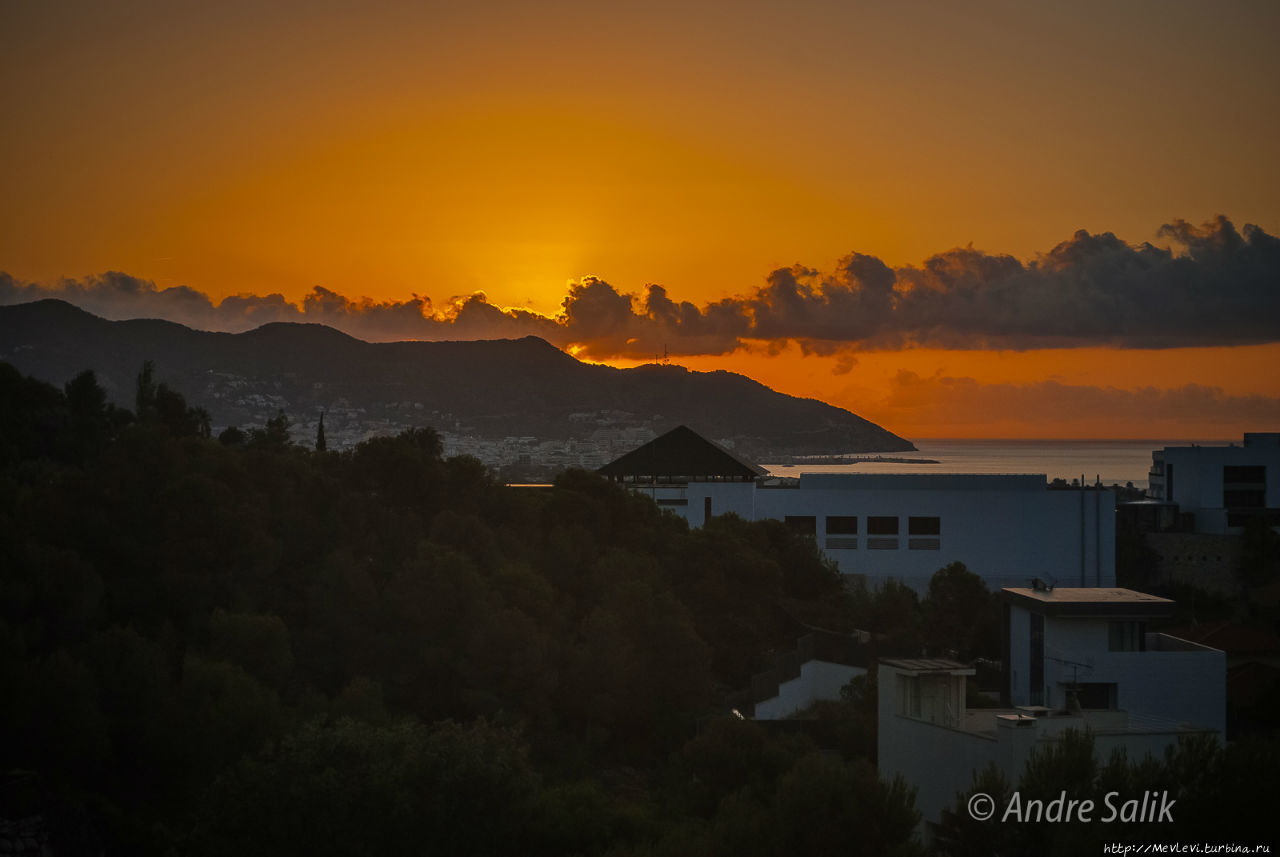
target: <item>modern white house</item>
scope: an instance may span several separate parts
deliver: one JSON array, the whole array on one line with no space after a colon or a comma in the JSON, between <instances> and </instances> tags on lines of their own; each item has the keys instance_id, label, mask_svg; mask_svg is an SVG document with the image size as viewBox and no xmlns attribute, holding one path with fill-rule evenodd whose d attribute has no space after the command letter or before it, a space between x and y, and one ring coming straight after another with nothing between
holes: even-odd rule
<instances>
[{"instance_id":1,"label":"modern white house","mask_svg":"<svg viewBox=\"0 0 1280 857\"><path fill-rule=\"evenodd\" d=\"M1174 602L1123 588L1004 588L1004 685L1002 708L966 708L967 681L975 670L957 662L935 659L881 659L878 666L878 764L882 777L900 775L917 790L916 804L926 822L937 823L959 794L972 786L974 772L994 763L1011 783L1016 784L1033 749L1057 740L1065 729L1087 730L1093 735L1096 755L1104 763L1115 749L1123 747L1131 760L1158 754L1182 737L1207 734L1221 738L1225 727L1225 654L1221 651L1144 629L1148 620L1171 615Z\"/></svg>"},{"instance_id":2,"label":"modern white house","mask_svg":"<svg viewBox=\"0 0 1280 857\"><path fill-rule=\"evenodd\" d=\"M1154 451L1149 477L1148 495L1152 500L1176 504L1178 513L1190 519L1192 525L1186 528L1197 533L1216 534L1236 533L1249 517L1265 515L1273 526L1280 526L1280 432L1244 434L1242 443L1225 446L1198 445L1169 447Z\"/></svg>"},{"instance_id":3,"label":"modern white house","mask_svg":"<svg viewBox=\"0 0 1280 857\"><path fill-rule=\"evenodd\" d=\"M964 563L992 588L1028 583L1034 575L1070 587L1115 585L1115 502L1113 493L1100 489L1049 490L1045 475L846 474L802 473L797 480L780 480L682 426L601 468L600 473L647 495L698 527L715 515L733 513L747 520L777 519L812 537L843 574L861 576L871 586L893 577L923 593L935 571L956 560Z\"/></svg>"},{"instance_id":4,"label":"modern white house","mask_svg":"<svg viewBox=\"0 0 1280 857\"><path fill-rule=\"evenodd\" d=\"M1156 715L1201 725L1222 733L1225 728L1225 656L1224 652L1146 629L1149 621L1173 616L1174 601L1122 588L1004 588L1003 592L1004 699L1014 706L1076 707Z\"/></svg>"}]
</instances>

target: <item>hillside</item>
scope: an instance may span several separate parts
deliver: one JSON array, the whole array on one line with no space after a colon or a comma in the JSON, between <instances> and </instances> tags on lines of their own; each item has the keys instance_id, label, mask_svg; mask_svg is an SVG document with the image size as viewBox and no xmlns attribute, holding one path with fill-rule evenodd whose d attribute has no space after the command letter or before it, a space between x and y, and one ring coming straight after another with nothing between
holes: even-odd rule
<instances>
[{"instance_id":1,"label":"hillside","mask_svg":"<svg viewBox=\"0 0 1280 857\"><path fill-rule=\"evenodd\" d=\"M242 334L204 332L160 320L106 321L56 299L0 308L0 358L25 373L58 384L91 367L116 403L131 406L135 376L144 360L154 360L157 377L186 392L191 403L209 411L215 426L261 424L281 410L304 425L324 411L329 432L391 432L413 425L431 425L443 431L492 438L520 436L552 440L586 439L603 429L646 428L658 433L682 423L752 456L914 450L909 442L848 411L817 401L783 395L743 376L726 372L701 373L663 364L624 369L582 363L540 339L440 342L367 343L321 325L272 323Z\"/></svg>"}]
</instances>

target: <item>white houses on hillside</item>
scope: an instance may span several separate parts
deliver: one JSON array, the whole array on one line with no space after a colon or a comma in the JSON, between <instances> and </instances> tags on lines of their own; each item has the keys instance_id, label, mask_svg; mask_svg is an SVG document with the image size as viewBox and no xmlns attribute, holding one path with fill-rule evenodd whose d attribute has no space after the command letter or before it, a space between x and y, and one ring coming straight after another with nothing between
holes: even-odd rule
<instances>
[{"instance_id":1,"label":"white houses on hillside","mask_svg":"<svg viewBox=\"0 0 1280 857\"><path fill-rule=\"evenodd\" d=\"M602 474L646 494L699 527L713 515L734 513L748 520L775 518L812 537L844 574L863 576L871 586L892 577L923 592L934 572L953 561L963 562L992 588L1027 583L1034 575L1070 586L1112 586L1115 582L1114 494L1101 489L1048 490L1045 475L802 474L798 480L767 480L767 472L681 426L600 469Z\"/></svg>"}]
</instances>

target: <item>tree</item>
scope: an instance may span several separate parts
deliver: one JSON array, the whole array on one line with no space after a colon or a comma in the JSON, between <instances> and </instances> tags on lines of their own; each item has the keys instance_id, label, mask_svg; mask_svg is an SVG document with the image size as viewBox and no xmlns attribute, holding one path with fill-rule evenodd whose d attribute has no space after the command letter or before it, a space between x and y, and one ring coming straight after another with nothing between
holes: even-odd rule
<instances>
[{"instance_id":1,"label":"tree","mask_svg":"<svg viewBox=\"0 0 1280 857\"><path fill-rule=\"evenodd\" d=\"M209 438L211 434L211 417L204 408L188 406L184 396L164 383L157 384L154 379L154 362L147 359L137 377L135 397L138 421L142 422L163 425L173 437L194 437Z\"/></svg>"},{"instance_id":2,"label":"tree","mask_svg":"<svg viewBox=\"0 0 1280 857\"><path fill-rule=\"evenodd\" d=\"M279 410L277 416L269 419L264 429L253 429L250 437L252 445L273 449L282 449L288 446L290 442L289 428L293 424L283 410Z\"/></svg>"},{"instance_id":3,"label":"tree","mask_svg":"<svg viewBox=\"0 0 1280 857\"><path fill-rule=\"evenodd\" d=\"M999 816L982 821L975 819L970 811L970 801L976 794L984 794L990 797L996 810L1001 812L1008 806L1013 788L999 768L993 762L986 767L973 772L973 785L969 790L959 793L953 807L942 811L941 820L935 831L935 850L946 857L985 857L1018 853L1018 829L1011 824L1006 825L999 820Z\"/></svg>"},{"instance_id":4,"label":"tree","mask_svg":"<svg viewBox=\"0 0 1280 857\"><path fill-rule=\"evenodd\" d=\"M209 626L211 654L217 658L237 665L270 687L281 688L293 669L293 655L288 628L279 616L262 614L230 613L221 608L216 608L211 615Z\"/></svg>"},{"instance_id":5,"label":"tree","mask_svg":"<svg viewBox=\"0 0 1280 857\"><path fill-rule=\"evenodd\" d=\"M99 384L93 370L85 370L66 384L64 389L69 415L67 446L70 460L82 465L98 455L121 425L128 420L129 414L118 410L107 402L105 391Z\"/></svg>"},{"instance_id":6,"label":"tree","mask_svg":"<svg viewBox=\"0 0 1280 857\"><path fill-rule=\"evenodd\" d=\"M921 615L919 598L911 587L891 578L880 585L870 597L866 624L868 629L888 637L890 648L906 652L918 651L924 642L920 631Z\"/></svg>"},{"instance_id":7,"label":"tree","mask_svg":"<svg viewBox=\"0 0 1280 857\"><path fill-rule=\"evenodd\" d=\"M442 490L442 463L439 458L440 446L438 435L432 429L412 429L393 437L375 437L357 444L347 459L353 483L388 507L408 507L423 512L433 512Z\"/></svg>"},{"instance_id":8,"label":"tree","mask_svg":"<svg viewBox=\"0 0 1280 857\"><path fill-rule=\"evenodd\" d=\"M156 386L154 380L154 361L146 360L136 378L135 407L135 412L139 420L148 419L155 405L156 393Z\"/></svg>"},{"instance_id":9,"label":"tree","mask_svg":"<svg viewBox=\"0 0 1280 857\"><path fill-rule=\"evenodd\" d=\"M997 657L999 642L998 618L995 600L980 577L967 569L963 563L957 561L949 564L935 573L931 579L924 604L925 634L930 650L936 653L953 652L955 657L967 661L979 656Z\"/></svg>"},{"instance_id":10,"label":"tree","mask_svg":"<svg viewBox=\"0 0 1280 857\"><path fill-rule=\"evenodd\" d=\"M243 445L248 439L247 435L242 430L235 426L229 426L222 431L218 437L219 442L225 446L236 446Z\"/></svg>"},{"instance_id":11,"label":"tree","mask_svg":"<svg viewBox=\"0 0 1280 857\"><path fill-rule=\"evenodd\" d=\"M484 720L466 727L447 722L429 728L409 721L383 727L344 719L330 725L316 720L283 739L277 746L238 763L215 783L206 799L188 845L196 854L291 855L376 855L426 853L480 855L507 853L526 827L538 786L517 733L485 724Z\"/></svg>"},{"instance_id":12,"label":"tree","mask_svg":"<svg viewBox=\"0 0 1280 857\"><path fill-rule=\"evenodd\" d=\"M60 457L57 442L67 420L65 395L54 386L22 374L8 363L0 363L0 466L18 461Z\"/></svg>"},{"instance_id":13,"label":"tree","mask_svg":"<svg viewBox=\"0 0 1280 857\"><path fill-rule=\"evenodd\" d=\"M914 806L915 791L898 778L885 783L868 761L845 762L820 753L812 753L799 761L780 781L773 801L771 830L776 854L833 855L917 855L923 853L914 833L921 816Z\"/></svg>"},{"instance_id":14,"label":"tree","mask_svg":"<svg viewBox=\"0 0 1280 857\"><path fill-rule=\"evenodd\" d=\"M324 414L322 411L319 421L315 444L315 450L322 453L327 451L327 445L324 428Z\"/></svg>"}]
</instances>

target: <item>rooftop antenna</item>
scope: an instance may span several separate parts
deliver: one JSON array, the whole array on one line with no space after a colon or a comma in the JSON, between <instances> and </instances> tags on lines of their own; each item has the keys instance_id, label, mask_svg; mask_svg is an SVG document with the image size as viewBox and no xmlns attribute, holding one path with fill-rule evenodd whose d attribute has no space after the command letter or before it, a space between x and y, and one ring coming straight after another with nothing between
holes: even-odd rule
<instances>
[{"instance_id":1,"label":"rooftop antenna","mask_svg":"<svg viewBox=\"0 0 1280 857\"><path fill-rule=\"evenodd\" d=\"M1082 711L1078 698L1080 689L1078 678L1079 669L1083 668L1087 671L1092 671L1092 664L1046 655L1046 659L1054 661L1063 665L1072 667L1073 674L1071 682L1065 688L1067 696L1066 709L1073 713Z\"/></svg>"}]
</instances>

